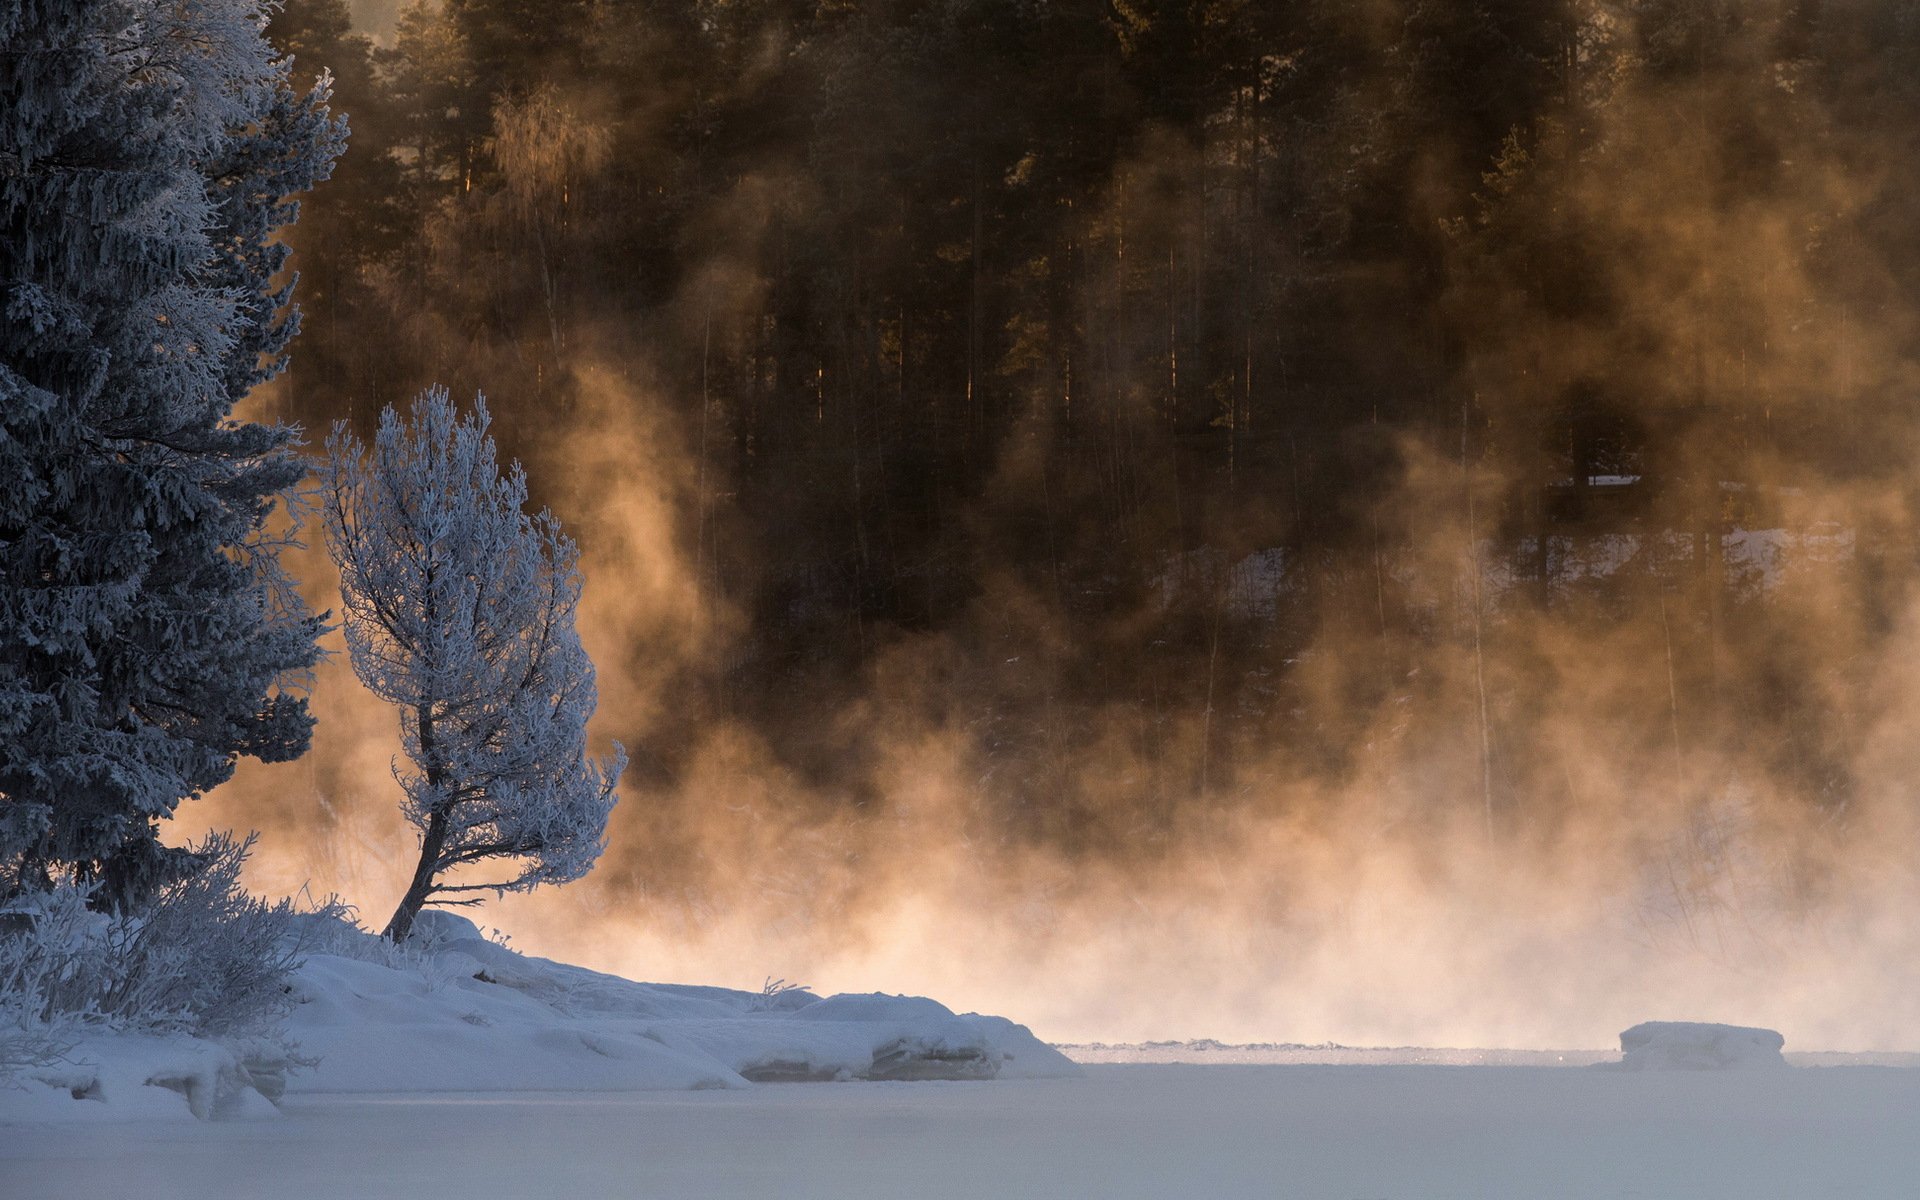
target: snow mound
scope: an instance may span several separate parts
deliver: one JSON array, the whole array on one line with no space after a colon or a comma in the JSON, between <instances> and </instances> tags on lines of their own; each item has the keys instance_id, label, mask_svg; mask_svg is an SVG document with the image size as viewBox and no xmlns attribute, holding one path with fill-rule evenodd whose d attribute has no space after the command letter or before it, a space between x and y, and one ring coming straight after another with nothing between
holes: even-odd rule
<instances>
[{"instance_id":1,"label":"snow mound","mask_svg":"<svg viewBox=\"0 0 1920 1200\"><path fill-rule=\"evenodd\" d=\"M293 976L293 994L297 1004L288 1024L289 1035L317 1065L291 1082L294 1091L648 1090L740 1086L739 1076L709 1057L670 1047L641 1028L562 1011L554 1002L562 993L480 981L485 969L469 954L443 950L413 967L392 967L329 955L312 956Z\"/></svg>"},{"instance_id":2,"label":"snow mound","mask_svg":"<svg viewBox=\"0 0 1920 1200\"><path fill-rule=\"evenodd\" d=\"M0 1122L153 1119L202 1120L275 1115L281 1093L351 1093L686 1090L753 1087L756 1083L855 1080L976 1080L1076 1076L1080 1068L1021 1026L1000 1017L956 1014L931 998L873 994L819 997L803 989L755 991L643 983L521 954L481 936L470 920L429 910L416 921L414 939L399 947L330 918L311 921L302 936L326 953L311 953L287 980L293 1007L283 1032L295 1053L271 1042L222 1043L184 1036L97 1035L72 1048L56 1066L28 1069L12 1088L0 1083Z\"/></svg>"},{"instance_id":3,"label":"snow mound","mask_svg":"<svg viewBox=\"0 0 1920 1200\"><path fill-rule=\"evenodd\" d=\"M1781 1068L1788 1066L1781 1053L1785 1041L1781 1034L1769 1029L1706 1023L1657 1021L1641 1023L1619 1034L1623 1057L1619 1064L1604 1064L1626 1070L1735 1070Z\"/></svg>"},{"instance_id":4,"label":"snow mound","mask_svg":"<svg viewBox=\"0 0 1920 1200\"><path fill-rule=\"evenodd\" d=\"M467 917L440 909L427 908L417 913L414 919L410 937L428 945L438 942L466 938L483 941L481 932L477 925Z\"/></svg>"},{"instance_id":5,"label":"snow mound","mask_svg":"<svg viewBox=\"0 0 1920 1200\"><path fill-rule=\"evenodd\" d=\"M1075 1075L1079 1068L1020 1026L1002 1018L957 1014L930 998L873 994L818 997L802 989L758 993L722 988L642 983L518 953L485 938L464 918L428 911L416 925L416 940L397 952L375 942L335 947L365 954L374 961L338 954L311 956L292 978L296 1005L287 1032L317 1066L291 1081L294 1092L593 1090L623 1091L745 1087L755 1083L845 1080L962 1080Z\"/></svg>"}]
</instances>

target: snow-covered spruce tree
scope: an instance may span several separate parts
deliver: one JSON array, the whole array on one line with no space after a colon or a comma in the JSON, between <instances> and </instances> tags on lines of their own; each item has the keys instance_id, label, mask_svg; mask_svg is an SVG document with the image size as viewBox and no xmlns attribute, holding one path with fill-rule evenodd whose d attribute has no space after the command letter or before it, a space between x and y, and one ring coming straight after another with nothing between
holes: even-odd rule
<instances>
[{"instance_id":1,"label":"snow-covered spruce tree","mask_svg":"<svg viewBox=\"0 0 1920 1200\"><path fill-rule=\"evenodd\" d=\"M274 280L287 253L272 238L296 213L289 197L325 177L344 143L345 124L327 114L327 83L299 94L263 36L265 0L0 0L0 895L70 879L101 882L96 898L126 904L182 866L160 847L154 825L180 802L228 779L240 754L278 761L303 753L312 727L303 697L282 689L313 664L320 628L280 573L267 523L276 499L305 474L292 429L230 420L246 390L275 372L296 322Z\"/></svg>"},{"instance_id":2,"label":"snow-covered spruce tree","mask_svg":"<svg viewBox=\"0 0 1920 1200\"><path fill-rule=\"evenodd\" d=\"M407 420L386 407L371 453L341 424L329 438L323 509L329 548L340 569L346 635L354 670L369 690L400 708L403 747L413 767L394 770L404 792L403 811L422 836L417 869L385 932L404 942L422 905L478 903L464 893L520 891L579 878L595 865L625 757L617 743L608 762L596 763L587 753L586 724L596 705L593 667L575 632L575 615L581 587L576 548L550 513L526 514L527 484L520 464L500 472L483 397L463 419L442 388L417 396ZM507 860L508 878L478 883L455 871L494 859Z\"/></svg>"}]
</instances>

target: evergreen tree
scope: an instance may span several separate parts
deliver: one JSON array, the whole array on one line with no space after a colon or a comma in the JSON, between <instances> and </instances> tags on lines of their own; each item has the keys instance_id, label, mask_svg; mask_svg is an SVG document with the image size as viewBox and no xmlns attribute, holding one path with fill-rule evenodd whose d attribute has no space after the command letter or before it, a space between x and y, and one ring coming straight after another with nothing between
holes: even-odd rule
<instances>
[{"instance_id":1,"label":"evergreen tree","mask_svg":"<svg viewBox=\"0 0 1920 1200\"><path fill-rule=\"evenodd\" d=\"M327 81L297 93L263 35L266 5L254 0L165 5L115 0L8 0L0 5L0 457L0 786L0 888L40 887L58 875L104 880L114 902L133 901L169 869L154 826L180 803L229 778L239 754L280 761L305 751L311 725L304 698L284 689L315 661L319 625L279 572L267 524L277 499L303 476L294 429L232 421L235 403L276 370L295 328L274 234L297 214L289 197L324 177L344 144L345 124L327 115Z\"/></svg>"},{"instance_id":2,"label":"evergreen tree","mask_svg":"<svg viewBox=\"0 0 1920 1200\"><path fill-rule=\"evenodd\" d=\"M268 34L275 47L291 56L296 89L327 75L331 80L330 109L352 123L352 149L341 158L327 184L302 203L299 222L283 235L299 274L302 313L299 354L275 389L276 411L304 424L332 421L330 407L314 413L316 395L375 395L397 356L391 353L371 358L360 353L366 337L355 323L380 302L373 267L395 254L408 226L406 174L392 152L397 132L393 106L379 76L374 45L365 35L353 33L347 0L286 0L275 10Z\"/></svg>"},{"instance_id":3,"label":"evergreen tree","mask_svg":"<svg viewBox=\"0 0 1920 1200\"><path fill-rule=\"evenodd\" d=\"M442 388L418 396L407 421L387 406L371 454L340 424L330 440L325 511L329 549L340 567L347 640L356 674L373 693L400 707L403 746L415 769L400 773L406 815L422 836L417 870L385 933L403 942L424 903L473 903L452 897L480 891L519 891L580 878L596 863L625 757L618 744L605 764L587 757L585 725L596 705L593 668L574 630L581 585L575 547L549 512L526 515L526 477L518 464L500 473L484 400L462 420ZM449 872L496 858L518 862L510 878L487 884L449 878Z\"/></svg>"}]
</instances>

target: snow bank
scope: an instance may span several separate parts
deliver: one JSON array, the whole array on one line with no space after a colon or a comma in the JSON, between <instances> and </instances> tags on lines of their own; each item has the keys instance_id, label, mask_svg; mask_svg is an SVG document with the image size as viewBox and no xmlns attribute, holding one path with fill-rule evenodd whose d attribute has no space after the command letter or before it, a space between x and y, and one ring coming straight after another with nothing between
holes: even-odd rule
<instances>
[{"instance_id":1,"label":"snow bank","mask_svg":"<svg viewBox=\"0 0 1920 1200\"><path fill-rule=\"evenodd\" d=\"M282 1049L265 1042L223 1043L182 1035L101 1034L84 1039L67 1050L59 1062L26 1070L8 1086L0 1085L0 1121L85 1121L246 1119L278 1116L273 1102L282 1094L291 1061Z\"/></svg>"},{"instance_id":2,"label":"snow bank","mask_svg":"<svg viewBox=\"0 0 1920 1200\"><path fill-rule=\"evenodd\" d=\"M295 975L290 1035L319 1065L292 1081L294 1091L637 1090L742 1087L760 1081L980 1079L1075 1074L1078 1068L1020 1026L1000 1018L957 1014L929 998L845 994L821 999L799 988L765 995L728 989L640 983L515 952L483 938L461 918L438 914L426 924L427 947L415 963L392 966L333 955L315 955Z\"/></svg>"},{"instance_id":3,"label":"snow bank","mask_svg":"<svg viewBox=\"0 0 1920 1200\"><path fill-rule=\"evenodd\" d=\"M296 971L292 983L296 1006L288 1025L289 1036L319 1064L291 1081L295 1090L342 1091L627 1090L737 1086L733 1073L706 1057L671 1048L640 1030L565 1012L530 991L472 978L483 969L472 957L454 952L435 955L414 969L390 967L329 955L315 955Z\"/></svg>"},{"instance_id":4,"label":"snow bank","mask_svg":"<svg viewBox=\"0 0 1920 1200\"><path fill-rule=\"evenodd\" d=\"M1642 1023L1620 1033L1623 1061L1605 1065L1624 1070L1733 1070L1783 1068L1788 1066L1781 1053L1785 1041L1780 1033L1768 1029L1707 1023L1654 1021Z\"/></svg>"},{"instance_id":5,"label":"snow bank","mask_svg":"<svg viewBox=\"0 0 1920 1200\"><path fill-rule=\"evenodd\" d=\"M297 1049L298 1063L268 1043L221 1044L187 1037L98 1036L73 1048L59 1066L27 1072L16 1089L0 1086L0 1121L223 1118L271 1115L282 1090L298 1093L702 1090L749 1087L762 1082L850 1080L974 1080L1078 1075L1078 1066L1005 1018L955 1013L932 999L877 994L818 997L800 988L756 993L721 988L641 983L521 954L481 936L472 923L450 913L422 912L413 939L401 948L327 918L308 930L325 953L311 953L288 980L293 1009L283 1033Z\"/></svg>"}]
</instances>

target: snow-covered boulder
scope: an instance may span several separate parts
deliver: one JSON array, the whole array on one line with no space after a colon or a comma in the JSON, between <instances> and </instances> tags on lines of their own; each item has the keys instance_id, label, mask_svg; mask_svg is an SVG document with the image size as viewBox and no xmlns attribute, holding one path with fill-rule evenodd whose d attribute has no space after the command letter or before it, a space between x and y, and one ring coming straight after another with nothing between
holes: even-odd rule
<instances>
[{"instance_id":1,"label":"snow-covered boulder","mask_svg":"<svg viewBox=\"0 0 1920 1200\"><path fill-rule=\"evenodd\" d=\"M1708 1023L1654 1021L1639 1024L1620 1033L1623 1058L1619 1064L1605 1064L1627 1070L1734 1070L1780 1068L1788 1066L1781 1053L1785 1040L1780 1033L1769 1029Z\"/></svg>"},{"instance_id":2,"label":"snow-covered boulder","mask_svg":"<svg viewBox=\"0 0 1920 1200\"><path fill-rule=\"evenodd\" d=\"M428 908L416 913L409 937L428 945L464 939L484 940L478 926L467 917L441 909Z\"/></svg>"}]
</instances>

